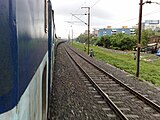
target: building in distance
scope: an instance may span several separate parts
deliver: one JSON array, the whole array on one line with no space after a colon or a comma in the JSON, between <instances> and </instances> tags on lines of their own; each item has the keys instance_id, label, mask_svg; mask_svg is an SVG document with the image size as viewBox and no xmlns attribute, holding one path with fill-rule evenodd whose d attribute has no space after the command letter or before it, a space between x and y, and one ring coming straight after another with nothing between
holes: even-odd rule
<instances>
[{"instance_id":1,"label":"building in distance","mask_svg":"<svg viewBox=\"0 0 160 120\"><path fill-rule=\"evenodd\" d=\"M106 35L110 36L115 34L120 33L131 35L135 34L135 29L133 28L128 28L128 26L122 26L122 28L111 28L111 26L107 26L107 28L99 29L98 32L98 37L100 37Z\"/></svg>"},{"instance_id":2,"label":"building in distance","mask_svg":"<svg viewBox=\"0 0 160 120\"><path fill-rule=\"evenodd\" d=\"M159 25L159 20L145 20L145 29L153 29L151 30L156 31L160 30Z\"/></svg>"}]
</instances>

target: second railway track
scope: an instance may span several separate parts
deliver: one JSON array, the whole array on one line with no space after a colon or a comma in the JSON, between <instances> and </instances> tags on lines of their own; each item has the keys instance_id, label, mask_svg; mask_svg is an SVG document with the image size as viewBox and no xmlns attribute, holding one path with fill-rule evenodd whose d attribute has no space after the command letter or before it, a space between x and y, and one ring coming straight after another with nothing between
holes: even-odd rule
<instances>
[{"instance_id":1,"label":"second railway track","mask_svg":"<svg viewBox=\"0 0 160 120\"><path fill-rule=\"evenodd\" d=\"M136 91L135 91L119 80L94 64L92 63L86 58L77 53L72 49L70 47L66 47L66 49L65 49L67 53L76 64L83 72L92 85L98 92L106 101L107 104L113 109L115 113L120 119L129 120L136 120L134 119L143 120L159 120L160 116L160 106L159 106L152 101L148 99L147 98Z\"/></svg>"}]
</instances>

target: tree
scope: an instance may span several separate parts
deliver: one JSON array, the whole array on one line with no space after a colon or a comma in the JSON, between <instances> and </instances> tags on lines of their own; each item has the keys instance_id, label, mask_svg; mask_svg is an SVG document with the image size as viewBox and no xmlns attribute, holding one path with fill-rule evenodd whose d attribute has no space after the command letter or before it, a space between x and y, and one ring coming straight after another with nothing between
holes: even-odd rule
<instances>
[{"instance_id":1,"label":"tree","mask_svg":"<svg viewBox=\"0 0 160 120\"><path fill-rule=\"evenodd\" d=\"M101 37L101 39L103 43L103 47L108 48L110 47L110 36L106 35L105 35Z\"/></svg>"},{"instance_id":2,"label":"tree","mask_svg":"<svg viewBox=\"0 0 160 120\"><path fill-rule=\"evenodd\" d=\"M96 42L98 39L98 37L92 37L90 43L92 45L96 44Z\"/></svg>"},{"instance_id":3,"label":"tree","mask_svg":"<svg viewBox=\"0 0 160 120\"><path fill-rule=\"evenodd\" d=\"M99 37L95 43L95 45L102 46L103 46L103 44L100 38Z\"/></svg>"},{"instance_id":4,"label":"tree","mask_svg":"<svg viewBox=\"0 0 160 120\"><path fill-rule=\"evenodd\" d=\"M145 29L147 30L143 30L142 33L141 42L142 46L146 46L148 43L151 36L155 35L155 32L150 29Z\"/></svg>"},{"instance_id":5,"label":"tree","mask_svg":"<svg viewBox=\"0 0 160 120\"><path fill-rule=\"evenodd\" d=\"M104 48L109 48L110 46L110 36L105 35L101 37L97 40L96 45L106 47Z\"/></svg>"},{"instance_id":6,"label":"tree","mask_svg":"<svg viewBox=\"0 0 160 120\"><path fill-rule=\"evenodd\" d=\"M80 42L81 43L89 43L87 42L88 40L88 35L84 34L80 34L77 38L76 41Z\"/></svg>"},{"instance_id":7,"label":"tree","mask_svg":"<svg viewBox=\"0 0 160 120\"><path fill-rule=\"evenodd\" d=\"M124 34L122 33L117 33L116 35L112 35L111 38L110 42L111 40L111 47L112 49L127 50L132 50L133 48L136 44L136 36Z\"/></svg>"},{"instance_id":8,"label":"tree","mask_svg":"<svg viewBox=\"0 0 160 120\"><path fill-rule=\"evenodd\" d=\"M111 48L114 49L120 49L121 45L121 39L123 38L124 34L122 33L118 33L116 34L111 36L111 41L110 39L111 43Z\"/></svg>"},{"instance_id":9,"label":"tree","mask_svg":"<svg viewBox=\"0 0 160 120\"><path fill-rule=\"evenodd\" d=\"M130 36L125 34L121 40L121 42L120 49L123 50L133 50L134 45L135 47L136 41L136 40L134 36Z\"/></svg>"}]
</instances>

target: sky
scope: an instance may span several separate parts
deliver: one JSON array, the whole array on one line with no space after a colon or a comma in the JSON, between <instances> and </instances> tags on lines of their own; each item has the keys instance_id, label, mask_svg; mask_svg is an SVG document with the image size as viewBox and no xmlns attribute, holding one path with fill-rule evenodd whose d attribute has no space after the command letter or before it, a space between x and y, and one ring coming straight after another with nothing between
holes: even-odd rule
<instances>
[{"instance_id":1,"label":"sky","mask_svg":"<svg viewBox=\"0 0 160 120\"><path fill-rule=\"evenodd\" d=\"M55 14L55 18L56 32L57 36L61 37L62 38L68 38L68 36L72 37L72 30L73 32L73 37L75 38L86 30L87 30L87 25L83 24L88 22L88 16L83 14L88 14L88 9L86 8L80 8L83 7L90 7L90 15L91 13L90 22L91 28L90 26L91 31L95 28L105 28L108 26L112 26L112 28L121 28L122 26L126 26L130 27L134 26L138 23L139 9L139 4L140 0L51 0L52 4L52 9L54 10ZM151 4L144 4L143 7L143 14L142 21L149 20L160 20L160 4L157 4L153 3ZM152 2L156 2L160 3L160 0L151 0ZM143 0L144 3L147 0ZM79 19L76 18L78 17Z\"/></svg>"}]
</instances>

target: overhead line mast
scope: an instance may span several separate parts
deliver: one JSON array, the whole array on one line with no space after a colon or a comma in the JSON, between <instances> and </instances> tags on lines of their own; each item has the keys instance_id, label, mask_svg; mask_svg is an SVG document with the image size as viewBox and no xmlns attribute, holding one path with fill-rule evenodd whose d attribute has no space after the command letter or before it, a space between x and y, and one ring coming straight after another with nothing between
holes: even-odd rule
<instances>
[{"instance_id":1,"label":"overhead line mast","mask_svg":"<svg viewBox=\"0 0 160 120\"><path fill-rule=\"evenodd\" d=\"M140 59L140 55L141 41L141 29L142 15L142 6L147 3L152 4L150 3L155 3L160 5L160 3L156 2L148 1L148 0L144 2L142 1L144 0L140 0L139 6L140 4L139 11L139 17L138 30L138 34L137 47L137 64L136 73L136 77L139 77L139 73Z\"/></svg>"},{"instance_id":2,"label":"overhead line mast","mask_svg":"<svg viewBox=\"0 0 160 120\"><path fill-rule=\"evenodd\" d=\"M88 10L88 56L89 54L90 48L89 50L90 44L90 7L80 7L83 8L87 8Z\"/></svg>"}]
</instances>

